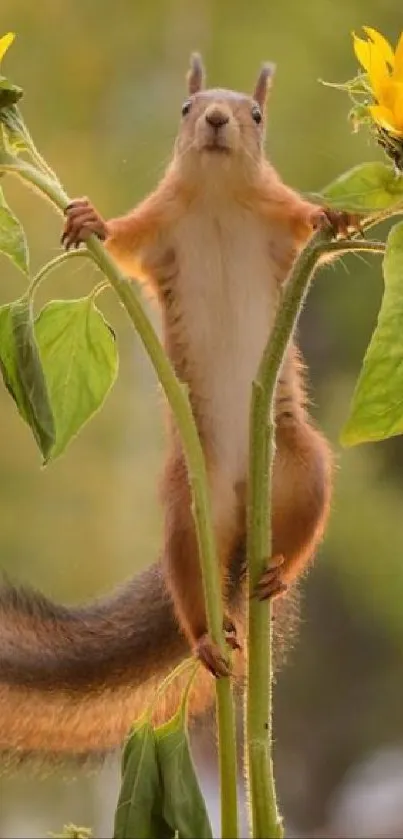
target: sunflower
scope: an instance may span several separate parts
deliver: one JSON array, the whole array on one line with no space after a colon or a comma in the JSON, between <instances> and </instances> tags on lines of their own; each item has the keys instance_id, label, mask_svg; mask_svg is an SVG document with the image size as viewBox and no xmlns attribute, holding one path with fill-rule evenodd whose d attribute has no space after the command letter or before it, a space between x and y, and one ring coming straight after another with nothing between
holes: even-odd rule
<instances>
[{"instance_id":1,"label":"sunflower","mask_svg":"<svg viewBox=\"0 0 403 839\"><path fill-rule=\"evenodd\" d=\"M369 83L376 103L368 106L368 110L374 122L387 132L398 138L403 138L403 32L400 37L395 53L385 37L371 27L363 27L364 31L368 37L366 41L353 34L354 51L359 62L367 74Z\"/></svg>"},{"instance_id":2,"label":"sunflower","mask_svg":"<svg viewBox=\"0 0 403 839\"><path fill-rule=\"evenodd\" d=\"M361 66L365 72L344 87L349 90L355 103L351 116L357 127L364 122L372 124L378 142L393 161L399 170L403 172L403 33L401 34L395 50L381 33L370 27L363 27L367 41L353 33L353 42L355 54ZM354 89L365 97L359 105L353 94Z\"/></svg>"}]
</instances>

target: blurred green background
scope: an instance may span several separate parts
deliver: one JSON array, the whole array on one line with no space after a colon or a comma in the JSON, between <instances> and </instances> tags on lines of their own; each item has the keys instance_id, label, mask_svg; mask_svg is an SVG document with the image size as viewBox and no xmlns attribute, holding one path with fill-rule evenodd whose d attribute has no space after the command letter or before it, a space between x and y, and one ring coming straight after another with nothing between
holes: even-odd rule
<instances>
[{"instance_id":1,"label":"blurred green background","mask_svg":"<svg viewBox=\"0 0 403 839\"><path fill-rule=\"evenodd\" d=\"M403 24L397 0L316 0L308 4L223 0L127 2L1 0L0 34L13 29L19 35L3 66L8 76L24 88L23 112L38 145L73 197L87 193L106 217L126 211L156 183L170 157L184 93L184 77L190 50L202 50L211 84L251 90L261 59L275 60L278 70L269 110L268 154L286 181L300 190L316 191L352 164L381 157L364 133L353 137L346 119L349 104L343 94L319 85L318 78L340 82L356 72L349 31L365 24L378 28L395 43ZM278 680L275 697L276 758L280 797L289 836L403 836L403 663L403 441L343 451L337 443L362 358L375 321L382 291L380 260L348 258L318 276L301 321L300 341L311 372L313 412L335 447L338 465L331 525L319 558L304 586L300 638ZM158 475L163 459L162 399L149 364L112 294L106 293L101 304L118 332L121 359L119 379L101 413L85 428L64 457L42 471L34 442L3 387L0 391L0 565L12 578L33 584L55 599L76 602L103 592L157 557L161 532L157 495ZM54 777L40 780L27 776L0 781L0 837L41 836L68 821L94 825L94 836L110 835L118 779L117 767L113 764L94 777L80 773L73 783ZM61 221L49 206L12 180L5 182L7 198L24 223L29 238L33 271L58 252ZM90 271L74 266L44 284L39 296L77 296L89 290L95 279ZM212 782L213 737L205 733L195 742L213 814L216 807L216 784ZM23 289L22 277L1 259L0 303L13 298Z\"/></svg>"}]
</instances>

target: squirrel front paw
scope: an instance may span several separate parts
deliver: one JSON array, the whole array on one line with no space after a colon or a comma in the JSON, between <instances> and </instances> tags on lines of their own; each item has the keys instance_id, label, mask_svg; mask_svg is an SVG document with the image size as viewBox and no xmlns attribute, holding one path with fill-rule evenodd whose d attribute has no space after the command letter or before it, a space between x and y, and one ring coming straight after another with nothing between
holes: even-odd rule
<instances>
[{"instance_id":1,"label":"squirrel front paw","mask_svg":"<svg viewBox=\"0 0 403 839\"><path fill-rule=\"evenodd\" d=\"M74 245L77 249L81 242L85 242L89 235L93 234L97 235L99 239L104 240L108 236L107 226L102 218L87 198L76 199L69 204L65 210L66 220L61 239L61 243L67 251Z\"/></svg>"},{"instance_id":2,"label":"squirrel front paw","mask_svg":"<svg viewBox=\"0 0 403 839\"><path fill-rule=\"evenodd\" d=\"M310 218L310 224L314 230L331 227L335 238L346 238L355 233L361 233L361 216L359 215L333 209L327 207L319 206L313 208Z\"/></svg>"}]
</instances>

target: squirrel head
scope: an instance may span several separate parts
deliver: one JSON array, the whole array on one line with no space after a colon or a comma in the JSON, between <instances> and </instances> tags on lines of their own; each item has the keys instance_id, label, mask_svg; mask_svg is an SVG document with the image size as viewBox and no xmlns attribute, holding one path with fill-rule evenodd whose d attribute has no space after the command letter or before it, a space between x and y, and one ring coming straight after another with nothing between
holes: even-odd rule
<instances>
[{"instance_id":1,"label":"squirrel head","mask_svg":"<svg viewBox=\"0 0 403 839\"><path fill-rule=\"evenodd\" d=\"M234 177L250 178L262 160L265 128L265 105L274 72L274 65L266 64L262 67L252 96L224 89L204 89L204 71L201 57L195 53L191 59L191 64L187 78L189 95L182 107L182 119L175 147L174 164L196 180L199 174L204 180L207 171L214 172L214 178L219 177L220 173L230 173Z\"/></svg>"}]
</instances>

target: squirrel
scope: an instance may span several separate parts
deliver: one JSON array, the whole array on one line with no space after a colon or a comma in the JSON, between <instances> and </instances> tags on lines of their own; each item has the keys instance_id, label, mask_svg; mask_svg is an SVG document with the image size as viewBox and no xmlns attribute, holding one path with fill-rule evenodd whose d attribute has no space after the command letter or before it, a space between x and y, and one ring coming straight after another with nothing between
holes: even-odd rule
<instances>
[{"instance_id":1,"label":"squirrel","mask_svg":"<svg viewBox=\"0 0 403 839\"><path fill-rule=\"evenodd\" d=\"M297 255L318 227L332 223L335 236L349 233L349 217L308 202L283 183L264 153L266 98L271 85L272 66L263 65L252 96L223 89L205 89L201 56L193 55L188 76L188 91L171 162L156 189L126 216L105 221L86 198L69 204L61 242L68 249L95 233L128 277L142 280L152 289L161 310L164 346L180 380L186 383L206 461L227 617L224 626L230 646L237 647L236 627L242 616L246 545L246 495L251 387L288 275ZM35 591L4 585L0 592L0 752L22 756L33 754L59 756L95 754L118 746L163 676L193 651L205 666L199 668L192 699L192 711L199 714L212 698L213 678L229 674L229 663L209 638L187 468L178 432L171 416L169 423L169 447L162 487L164 515L164 545L160 561L107 597L81 607L56 606ZM307 413L303 366L295 343L289 344L276 388L275 405L276 448L274 461L272 521L273 555L255 593L259 598L280 597L308 565L324 533L331 499L332 457L329 445ZM160 722L175 710L181 686L180 678L167 689L156 712Z\"/></svg>"}]
</instances>

